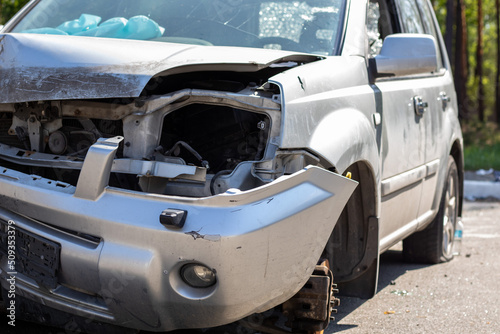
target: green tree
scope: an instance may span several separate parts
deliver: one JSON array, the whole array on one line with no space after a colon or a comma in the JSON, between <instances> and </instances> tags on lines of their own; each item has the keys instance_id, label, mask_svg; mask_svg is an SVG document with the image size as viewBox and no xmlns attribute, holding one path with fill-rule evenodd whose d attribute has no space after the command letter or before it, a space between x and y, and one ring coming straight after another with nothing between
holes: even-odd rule
<instances>
[{"instance_id":1,"label":"green tree","mask_svg":"<svg viewBox=\"0 0 500 334\"><path fill-rule=\"evenodd\" d=\"M479 12L479 0L434 0L433 2L437 17L446 40L450 58L454 72L456 89L459 100L460 113L461 117L473 121L481 119L485 121L494 120L500 121L500 113L497 114L497 91L496 87L500 85L498 77L498 59L500 52L498 48L498 15L496 7L497 0L481 0L482 14Z\"/></svg>"},{"instance_id":2,"label":"green tree","mask_svg":"<svg viewBox=\"0 0 500 334\"><path fill-rule=\"evenodd\" d=\"M495 84L496 90L496 99L495 103L496 115L496 122L500 125L500 0L495 0L496 14L496 32L497 42L496 40L497 48L496 82Z\"/></svg>"},{"instance_id":3,"label":"green tree","mask_svg":"<svg viewBox=\"0 0 500 334\"><path fill-rule=\"evenodd\" d=\"M483 74L483 62L484 52L483 48L484 30L483 4L482 0L477 0L477 6L478 10L477 19L477 36L476 57L477 61L475 74L478 82L478 116L480 121L484 123L485 117L485 107L484 103L485 97L484 85Z\"/></svg>"},{"instance_id":4,"label":"green tree","mask_svg":"<svg viewBox=\"0 0 500 334\"><path fill-rule=\"evenodd\" d=\"M467 47L468 41L468 37L465 12L465 0L458 0L456 8L456 31L455 54L453 58L454 59L455 69L454 76L458 102L460 115L461 118L467 118L470 112L467 107L468 94L467 89L467 82L469 70L468 54L469 54Z\"/></svg>"},{"instance_id":5,"label":"green tree","mask_svg":"<svg viewBox=\"0 0 500 334\"><path fill-rule=\"evenodd\" d=\"M4 24L28 2L30 0L0 0L0 24Z\"/></svg>"},{"instance_id":6,"label":"green tree","mask_svg":"<svg viewBox=\"0 0 500 334\"><path fill-rule=\"evenodd\" d=\"M466 17L465 12L466 0L436 0L432 2L443 33L447 51L453 70L455 83L455 87L457 94L457 101L459 108L459 114L462 119L467 119L469 115L469 91L467 87L469 68L468 53L469 55L468 44L468 34Z\"/></svg>"}]
</instances>

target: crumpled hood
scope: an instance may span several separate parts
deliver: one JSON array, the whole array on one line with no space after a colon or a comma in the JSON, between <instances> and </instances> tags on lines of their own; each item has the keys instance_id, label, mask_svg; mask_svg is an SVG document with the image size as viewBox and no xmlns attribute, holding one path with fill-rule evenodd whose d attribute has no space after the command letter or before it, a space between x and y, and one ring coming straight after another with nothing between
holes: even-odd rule
<instances>
[{"instance_id":1,"label":"crumpled hood","mask_svg":"<svg viewBox=\"0 0 500 334\"><path fill-rule=\"evenodd\" d=\"M273 64L291 62L310 62L321 58L313 55L297 54L290 52L243 48L202 46L156 42L80 37L27 34L0 34L0 103L14 103L31 101L52 100L138 97L151 78L167 71L190 71L182 67L198 65L210 70L255 71Z\"/></svg>"}]
</instances>

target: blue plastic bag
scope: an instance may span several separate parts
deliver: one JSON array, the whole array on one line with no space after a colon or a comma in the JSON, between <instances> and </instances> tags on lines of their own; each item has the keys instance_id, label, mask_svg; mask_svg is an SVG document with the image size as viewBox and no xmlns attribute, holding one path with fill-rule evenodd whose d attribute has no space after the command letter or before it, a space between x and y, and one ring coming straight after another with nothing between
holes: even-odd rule
<instances>
[{"instance_id":1,"label":"blue plastic bag","mask_svg":"<svg viewBox=\"0 0 500 334\"><path fill-rule=\"evenodd\" d=\"M88 14L82 14L79 19L65 22L56 28L44 28L25 30L24 33L36 33L45 34L64 35L87 36L128 39L147 40L157 38L162 36L165 31L164 27L161 27L154 21L143 15L135 16L128 20L122 17L117 17L107 20L100 25L101 17Z\"/></svg>"},{"instance_id":2,"label":"blue plastic bag","mask_svg":"<svg viewBox=\"0 0 500 334\"><path fill-rule=\"evenodd\" d=\"M82 14L79 19L65 22L57 27L57 29L61 30L69 34L69 35L73 35L78 33L92 29L97 27L101 20L101 17L93 15L87 14Z\"/></svg>"}]
</instances>

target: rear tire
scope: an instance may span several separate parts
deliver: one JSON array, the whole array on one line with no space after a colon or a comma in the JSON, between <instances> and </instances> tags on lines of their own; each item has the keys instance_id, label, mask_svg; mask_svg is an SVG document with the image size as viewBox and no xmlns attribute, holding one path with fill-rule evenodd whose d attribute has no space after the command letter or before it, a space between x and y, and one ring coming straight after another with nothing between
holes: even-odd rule
<instances>
[{"instance_id":1,"label":"rear tire","mask_svg":"<svg viewBox=\"0 0 500 334\"><path fill-rule=\"evenodd\" d=\"M453 259L453 247L455 230L458 216L459 194L458 186L459 186L458 172L456 164L453 158L449 155L448 162L447 175L445 183L438 213L430 225L423 230L415 233L403 240L403 258L407 261L412 262L436 264L442 262L446 262Z\"/></svg>"}]
</instances>

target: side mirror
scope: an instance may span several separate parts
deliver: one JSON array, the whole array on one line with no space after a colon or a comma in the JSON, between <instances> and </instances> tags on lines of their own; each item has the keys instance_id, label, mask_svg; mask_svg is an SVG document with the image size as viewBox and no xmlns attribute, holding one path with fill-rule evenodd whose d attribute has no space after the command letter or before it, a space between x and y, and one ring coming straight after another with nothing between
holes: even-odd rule
<instances>
[{"instance_id":1,"label":"side mirror","mask_svg":"<svg viewBox=\"0 0 500 334\"><path fill-rule=\"evenodd\" d=\"M437 71L438 64L437 51L437 45L433 36L421 34L394 34L386 37L383 43L380 54L375 57L376 70L377 76L385 76L390 75L399 76L410 75L433 72Z\"/></svg>"}]
</instances>

